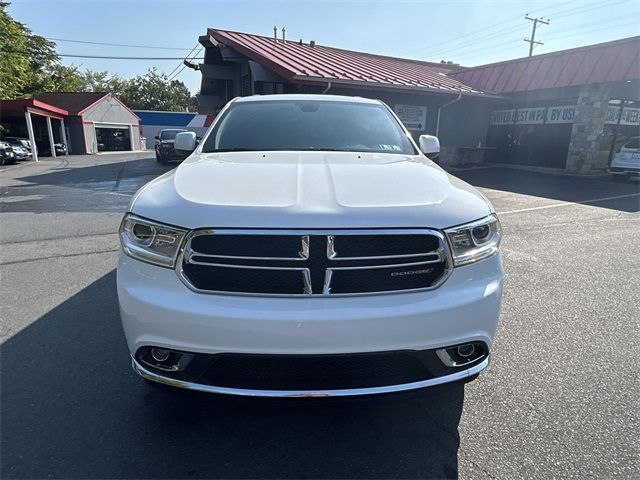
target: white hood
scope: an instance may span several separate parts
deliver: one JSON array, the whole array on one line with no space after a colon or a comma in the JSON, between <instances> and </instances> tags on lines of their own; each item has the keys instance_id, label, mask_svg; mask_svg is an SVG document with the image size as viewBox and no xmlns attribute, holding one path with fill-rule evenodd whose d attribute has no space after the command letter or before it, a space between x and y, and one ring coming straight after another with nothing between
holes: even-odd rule
<instances>
[{"instance_id":1,"label":"white hood","mask_svg":"<svg viewBox=\"0 0 640 480\"><path fill-rule=\"evenodd\" d=\"M188 228L212 227L277 228L329 228L422 227L444 228L478 219L491 213L491 207L480 193L464 182L446 173L431 161L421 156L341 152L277 152L195 153L174 170L147 184L134 198L131 208L132 213L162 222Z\"/></svg>"}]
</instances>

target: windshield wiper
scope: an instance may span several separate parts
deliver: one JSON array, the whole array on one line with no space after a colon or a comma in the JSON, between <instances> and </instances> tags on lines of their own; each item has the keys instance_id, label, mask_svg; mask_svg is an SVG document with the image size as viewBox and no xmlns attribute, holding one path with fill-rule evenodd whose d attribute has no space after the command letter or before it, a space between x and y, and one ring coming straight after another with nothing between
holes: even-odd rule
<instances>
[{"instance_id":1,"label":"windshield wiper","mask_svg":"<svg viewBox=\"0 0 640 480\"><path fill-rule=\"evenodd\" d=\"M307 148L301 150L303 151L324 151L343 152L350 152L354 151L354 150L343 148L314 147L311 147Z\"/></svg>"},{"instance_id":2,"label":"windshield wiper","mask_svg":"<svg viewBox=\"0 0 640 480\"><path fill-rule=\"evenodd\" d=\"M235 148L220 149L207 151L203 153L213 153L232 152L239 152L254 151L258 151L257 149L234 147Z\"/></svg>"}]
</instances>

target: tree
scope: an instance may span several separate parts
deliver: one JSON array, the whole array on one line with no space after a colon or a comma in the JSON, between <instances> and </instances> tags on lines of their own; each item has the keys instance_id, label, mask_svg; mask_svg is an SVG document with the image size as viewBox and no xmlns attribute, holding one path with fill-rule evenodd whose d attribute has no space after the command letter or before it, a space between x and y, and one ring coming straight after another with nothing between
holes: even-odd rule
<instances>
[{"instance_id":1,"label":"tree","mask_svg":"<svg viewBox=\"0 0 640 480\"><path fill-rule=\"evenodd\" d=\"M188 111L197 109L195 99L183 82L169 79L168 75L158 72L155 68L148 70L146 74L137 76L131 79L125 79L105 71L96 71L86 70L82 72L75 66L62 65L56 51L55 43L35 34L23 24L14 20L7 11L10 2L0 0L0 98L9 98L32 97L44 92L70 92L79 91L112 93L131 108L139 109Z\"/></svg>"},{"instance_id":2,"label":"tree","mask_svg":"<svg viewBox=\"0 0 640 480\"><path fill-rule=\"evenodd\" d=\"M27 37L24 26L18 22L14 21L6 11L8 3L4 2L0 2L0 54L2 57L0 64L0 98L13 98L19 96L29 81L30 73L30 65L29 58L26 54L27 50Z\"/></svg>"},{"instance_id":3,"label":"tree","mask_svg":"<svg viewBox=\"0 0 640 480\"><path fill-rule=\"evenodd\" d=\"M126 82L124 90L120 95L120 99L132 109L176 111L187 111L192 104L192 96L188 89L183 82L176 80L170 80L167 74L159 72L154 68L148 70L146 74L135 77Z\"/></svg>"}]
</instances>

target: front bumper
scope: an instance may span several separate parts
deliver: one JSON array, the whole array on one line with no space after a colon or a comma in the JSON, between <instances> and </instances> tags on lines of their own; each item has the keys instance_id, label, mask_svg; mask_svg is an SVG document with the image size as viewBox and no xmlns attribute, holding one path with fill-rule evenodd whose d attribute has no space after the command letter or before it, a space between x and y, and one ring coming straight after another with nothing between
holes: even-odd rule
<instances>
[{"instance_id":1,"label":"front bumper","mask_svg":"<svg viewBox=\"0 0 640 480\"><path fill-rule=\"evenodd\" d=\"M467 380L478 374L489 365L489 357L468 369L461 370L452 374L416 382L363 388L297 390L278 390L233 388L179 380L158 374L145 367L134 358L132 361L133 370L145 379L169 386L208 393L242 396L265 397L327 397L372 395L408 391L448 383Z\"/></svg>"},{"instance_id":2,"label":"front bumper","mask_svg":"<svg viewBox=\"0 0 640 480\"><path fill-rule=\"evenodd\" d=\"M186 352L209 354L226 353L276 355L314 355L436 349L471 342L482 342L490 350L498 323L503 283L501 259L499 255L467 266L456 268L446 282L435 290L409 293L346 297L257 297L199 294L188 289L172 270L149 265L121 255L118 270L118 293L123 326L132 358L141 347L153 346ZM352 395L406 390L460 380L476 374L487 366L488 358L470 368L422 381L357 389L339 389L273 390L224 387L172 379L139 363L134 358L134 369L145 378L180 387L218 393L275 396Z\"/></svg>"},{"instance_id":3,"label":"front bumper","mask_svg":"<svg viewBox=\"0 0 640 480\"><path fill-rule=\"evenodd\" d=\"M624 165L614 166L612 165L609 169L609 173L616 175L620 175L639 176L640 174L640 167L636 165Z\"/></svg>"}]
</instances>

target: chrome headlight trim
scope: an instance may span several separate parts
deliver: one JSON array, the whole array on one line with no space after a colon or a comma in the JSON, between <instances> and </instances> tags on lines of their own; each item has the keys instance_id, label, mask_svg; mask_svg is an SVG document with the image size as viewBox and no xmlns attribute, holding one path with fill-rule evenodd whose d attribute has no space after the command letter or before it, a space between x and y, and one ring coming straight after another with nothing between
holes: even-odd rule
<instances>
[{"instance_id":1,"label":"chrome headlight trim","mask_svg":"<svg viewBox=\"0 0 640 480\"><path fill-rule=\"evenodd\" d=\"M481 219L465 224L444 230L448 241L453 261L454 267L457 267L474 263L494 255L498 252L502 237L502 232L500 223L496 214L492 214Z\"/></svg>"},{"instance_id":2,"label":"chrome headlight trim","mask_svg":"<svg viewBox=\"0 0 640 480\"><path fill-rule=\"evenodd\" d=\"M124 216L119 229L119 235L123 252L131 258L155 265L167 268L174 268L184 240L188 230L143 218L129 213ZM136 226L146 230L146 235L136 230Z\"/></svg>"}]
</instances>

